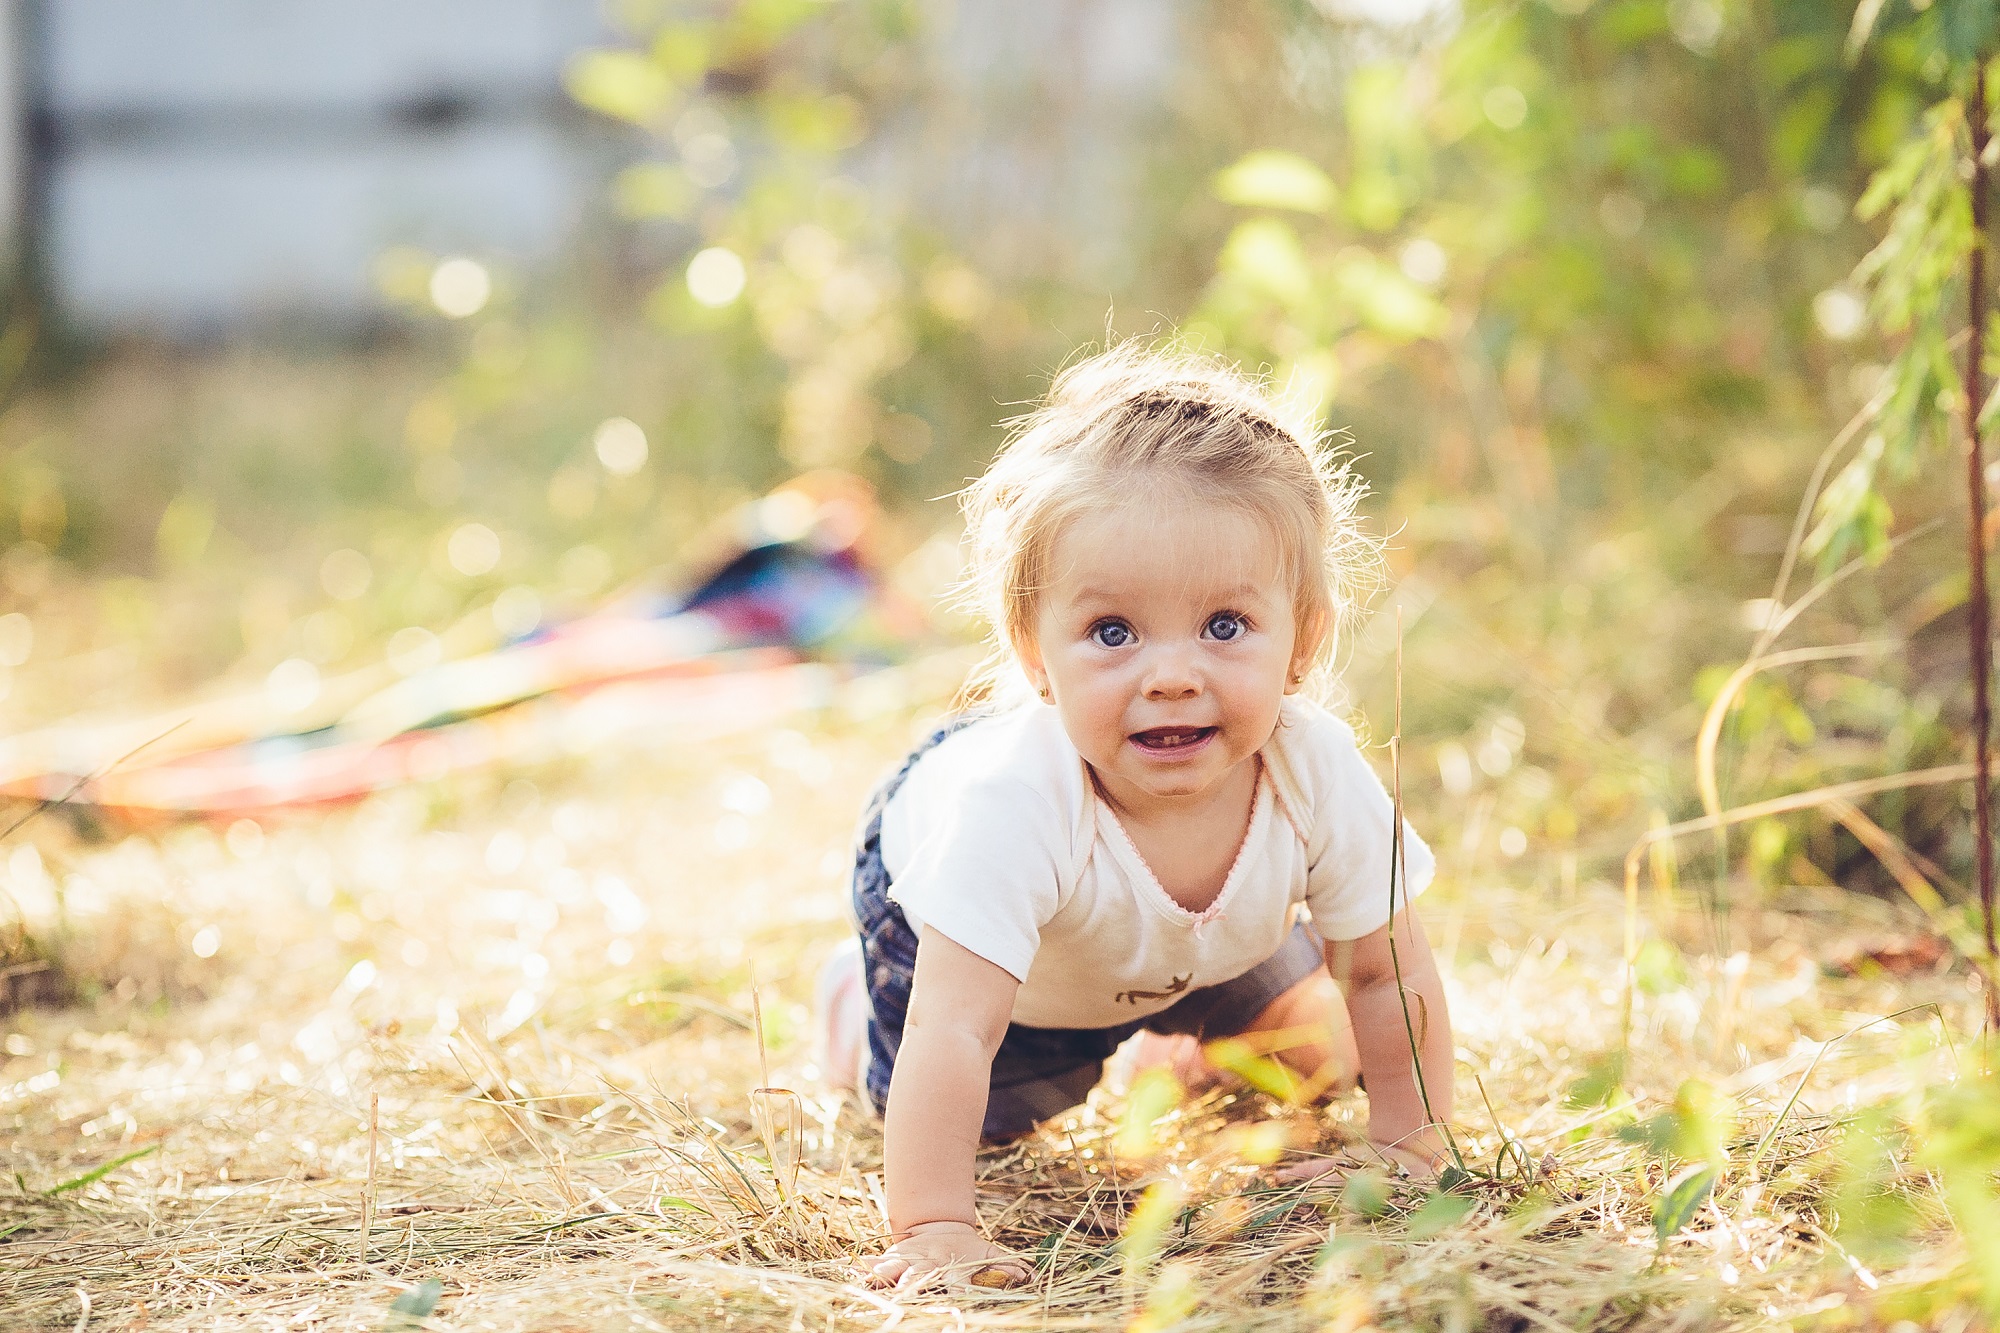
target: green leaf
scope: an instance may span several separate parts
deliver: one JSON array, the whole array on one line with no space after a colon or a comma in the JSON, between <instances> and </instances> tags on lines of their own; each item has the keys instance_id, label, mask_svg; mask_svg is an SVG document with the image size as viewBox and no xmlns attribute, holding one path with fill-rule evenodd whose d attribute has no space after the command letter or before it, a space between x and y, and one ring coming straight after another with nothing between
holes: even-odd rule
<instances>
[{"instance_id":1,"label":"green leaf","mask_svg":"<svg viewBox=\"0 0 2000 1333\"><path fill-rule=\"evenodd\" d=\"M1432 1192L1420 1208L1410 1216L1407 1231L1409 1238L1422 1240L1441 1233L1465 1218L1476 1206L1475 1200L1465 1196L1440 1190Z\"/></svg>"},{"instance_id":2,"label":"green leaf","mask_svg":"<svg viewBox=\"0 0 2000 1333\"><path fill-rule=\"evenodd\" d=\"M157 1151L160 1145L155 1144L123 1155L52 1187L44 1192L44 1197L54 1197L89 1185L105 1177L118 1168L133 1161L147 1156Z\"/></svg>"},{"instance_id":3,"label":"green leaf","mask_svg":"<svg viewBox=\"0 0 2000 1333\"><path fill-rule=\"evenodd\" d=\"M1673 1114L1676 1128L1673 1150L1681 1159L1719 1164L1726 1160L1728 1139L1734 1127L1734 1108L1728 1097L1703 1080L1692 1078L1684 1081L1677 1091Z\"/></svg>"},{"instance_id":4,"label":"green leaf","mask_svg":"<svg viewBox=\"0 0 2000 1333\"><path fill-rule=\"evenodd\" d=\"M1378 1172L1363 1170L1349 1175L1341 1197L1342 1204L1351 1211L1365 1217L1378 1218L1386 1214L1389 1207L1389 1193L1384 1179Z\"/></svg>"},{"instance_id":5,"label":"green leaf","mask_svg":"<svg viewBox=\"0 0 2000 1333\"><path fill-rule=\"evenodd\" d=\"M1337 201L1338 191L1332 179L1319 167L1297 154L1278 150L1259 150L1246 155L1214 177L1213 193L1224 202L1246 207L1278 208L1320 214L1329 211Z\"/></svg>"},{"instance_id":6,"label":"green leaf","mask_svg":"<svg viewBox=\"0 0 2000 1333\"><path fill-rule=\"evenodd\" d=\"M1178 1079L1168 1069L1156 1067L1143 1071L1134 1081L1128 1094L1116 1137L1117 1150L1124 1157L1141 1157L1153 1151L1157 1145L1153 1127L1156 1121L1172 1112L1182 1102L1183 1090Z\"/></svg>"},{"instance_id":7,"label":"green leaf","mask_svg":"<svg viewBox=\"0 0 2000 1333\"><path fill-rule=\"evenodd\" d=\"M1955 65L1969 65L1991 49L1996 31L1996 5L2000 0L1938 0L1934 8L1937 46Z\"/></svg>"},{"instance_id":8,"label":"green leaf","mask_svg":"<svg viewBox=\"0 0 2000 1333\"><path fill-rule=\"evenodd\" d=\"M1685 1228L1712 1193L1720 1173L1714 1164L1699 1164L1684 1169L1670 1180L1655 1201L1653 1212L1654 1227L1657 1237L1662 1243Z\"/></svg>"},{"instance_id":9,"label":"green leaf","mask_svg":"<svg viewBox=\"0 0 2000 1333\"><path fill-rule=\"evenodd\" d=\"M1401 342L1434 335L1442 331L1446 320L1442 307L1431 295L1409 279L1399 269L1354 246L1335 258L1334 288L1364 326Z\"/></svg>"},{"instance_id":10,"label":"green leaf","mask_svg":"<svg viewBox=\"0 0 2000 1333\"><path fill-rule=\"evenodd\" d=\"M1970 1252L1989 1313L2000 1316L2000 1194L1993 1183L2000 1170L2000 1079L1988 1075L1964 1078L1932 1092L1927 1099L1917 1158L1936 1171L1942 1182L1946 1205Z\"/></svg>"},{"instance_id":11,"label":"green leaf","mask_svg":"<svg viewBox=\"0 0 2000 1333\"><path fill-rule=\"evenodd\" d=\"M389 1309L395 1312L425 1318L434 1311L441 1297L442 1285L440 1279L428 1278L421 1281L393 1301Z\"/></svg>"},{"instance_id":12,"label":"green leaf","mask_svg":"<svg viewBox=\"0 0 2000 1333\"><path fill-rule=\"evenodd\" d=\"M1258 1091L1281 1100L1290 1097L1297 1089L1297 1080L1287 1066L1273 1056L1259 1054L1245 1042L1234 1038L1222 1038L1206 1044L1203 1049L1204 1056L1218 1068L1231 1072Z\"/></svg>"},{"instance_id":13,"label":"green leaf","mask_svg":"<svg viewBox=\"0 0 2000 1333\"><path fill-rule=\"evenodd\" d=\"M1611 1052L1592 1061L1584 1075L1571 1083L1565 1095L1564 1104L1571 1109L1579 1110L1605 1105L1621 1089L1626 1060L1622 1052Z\"/></svg>"},{"instance_id":14,"label":"green leaf","mask_svg":"<svg viewBox=\"0 0 2000 1333\"><path fill-rule=\"evenodd\" d=\"M1241 223L1228 237L1218 262L1222 272L1261 294L1281 302L1300 302L1309 298L1312 279L1302 247L1295 232L1279 219L1264 217Z\"/></svg>"},{"instance_id":15,"label":"green leaf","mask_svg":"<svg viewBox=\"0 0 2000 1333\"><path fill-rule=\"evenodd\" d=\"M581 53L571 61L564 74L564 85L578 103L601 114L645 126L655 121L673 98L674 86L662 69L644 54L620 50L599 50Z\"/></svg>"},{"instance_id":16,"label":"green leaf","mask_svg":"<svg viewBox=\"0 0 2000 1333\"><path fill-rule=\"evenodd\" d=\"M1835 1188L1830 1199L1840 1244L1871 1266L1890 1266L1903 1260L1922 1223L1921 1214L1910 1192L1901 1187L1902 1159L1908 1143L1904 1128L1887 1106L1865 1107L1843 1134L1836 1153Z\"/></svg>"},{"instance_id":17,"label":"green leaf","mask_svg":"<svg viewBox=\"0 0 2000 1333\"><path fill-rule=\"evenodd\" d=\"M1336 1265L1344 1264L1347 1259L1367 1249L1370 1242L1365 1236L1348 1231L1335 1231L1315 1254L1314 1268L1322 1272Z\"/></svg>"},{"instance_id":18,"label":"green leaf","mask_svg":"<svg viewBox=\"0 0 2000 1333\"><path fill-rule=\"evenodd\" d=\"M1634 960L1634 971L1636 983L1641 991L1652 996L1660 996L1685 988L1689 979L1679 951L1672 943L1663 939L1653 938L1642 943Z\"/></svg>"},{"instance_id":19,"label":"green leaf","mask_svg":"<svg viewBox=\"0 0 2000 1333\"><path fill-rule=\"evenodd\" d=\"M713 1216L710 1210L701 1204L679 1196L661 1195L657 1202L660 1207L699 1213L705 1216Z\"/></svg>"},{"instance_id":20,"label":"green leaf","mask_svg":"<svg viewBox=\"0 0 2000 1333\"><path fill-rule=\"evenodd\" d=\"M1646 1119L1621 1126L1614 1133L1619 1141L1643 1147L1654 1157L1663 1157L1671 1150L1679 1128L1677 1118L1672 1112L1662 1112Z\"/></svg>"},{"instance_id":21,"label":"green leaf","mask_svg":"<svg viewBox=\"0 0 2000 1333\"><path fill-rule=\"evenodd\" d=\"M1158 1256L1166 1241L1168 1231L1181 1209L1184 1199L1182 1189L1172 1180L1161 1180L1149 1186L1129 1216L1116 1246L1129 1276L1147 1266Z\"/></svg>"}]
</instances>

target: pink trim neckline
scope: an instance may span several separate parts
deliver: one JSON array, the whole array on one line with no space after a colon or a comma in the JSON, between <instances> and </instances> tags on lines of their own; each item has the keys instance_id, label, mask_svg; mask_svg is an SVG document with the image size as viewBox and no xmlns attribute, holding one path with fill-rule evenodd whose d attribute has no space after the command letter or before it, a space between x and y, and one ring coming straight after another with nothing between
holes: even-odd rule
<instances>
[{"instance_id":1,"label":"pink trim neckline","mask_svg":"<svg viewBox=\"0 0 2000 1333\"><path fill-rule=\"evenodd\" d=\"M1164 907L1172 919L1198 929L1221 917L1240 884L1246 855L1264 808L1270 785L1267 766L1259 753L1257 778L1253 791L1250 815L1219 892L1206 909L1197 913L1180 904L1166 889L1123 825L1115 808L1096 787L1095 778L1091 775L1090 788L1093 799L1106 816L1156 896L1156 906Z\"/></svg>"}]
</instances>

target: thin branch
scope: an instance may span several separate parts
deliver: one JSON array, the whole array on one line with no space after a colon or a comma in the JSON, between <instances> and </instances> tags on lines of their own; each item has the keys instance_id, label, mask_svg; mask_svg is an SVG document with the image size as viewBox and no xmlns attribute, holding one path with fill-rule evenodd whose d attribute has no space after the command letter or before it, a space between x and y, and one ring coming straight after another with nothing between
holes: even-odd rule
<instances>
[{"instance_id":1,"label":"thin branch","mask_svg":"<svg viewBox=\"0 0 2000 1333\"><path fill-rule=\"evenodd\" d=\"M58 796L46 798L0 832L1 843L35 818L54 806L65 804L83 788L107 775L146 749L158 743L188 724L191 719L183 719L111 761L97 770L78 779Z\"/></svg>"},{"instance_id":2,"label":"thin branch","mask_svg":"<svg viewBox=\"0 0 2000 1333\"><path fill-rule=\"evenodd\" d=\"M1971 108L1968 114L1972 150L1971 195L1972 227L1968 282L1968 338L1965 405L1965 453L1968 511L1969 618L1968 625L1973 698L1975 862L1988 965L2000 960L1995 934L1995 877L1991 799L1991 648L1990 607L1985 546L1985 485L1980 410L1984 401L1982 386L1985 324L1987 317L1986 264L1989 180L1986 152L1989 137L1986 56L1983 52L1975 63ZM2000 996L1988 987L1988 1027L2000 1027Z\"/></svg>"}]
</instances>

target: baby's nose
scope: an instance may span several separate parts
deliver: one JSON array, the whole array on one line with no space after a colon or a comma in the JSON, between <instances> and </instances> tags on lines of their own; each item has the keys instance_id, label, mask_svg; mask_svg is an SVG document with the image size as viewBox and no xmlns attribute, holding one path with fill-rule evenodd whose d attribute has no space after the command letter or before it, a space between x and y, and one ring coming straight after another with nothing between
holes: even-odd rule
<instances>
[{"instance_id":1,"label":"baby's nose","mask_svg":"<svg viewBox=\"0 0 2000 1333\"><path fill-rule=\"evenodd\" d=\"M1200 675L1191 652L1164 649L1154 656L1144 682L1145 695L1149 698L1173 699L1185 697L1198 693L1201 687Z\"/></svg>"}]
</instances>

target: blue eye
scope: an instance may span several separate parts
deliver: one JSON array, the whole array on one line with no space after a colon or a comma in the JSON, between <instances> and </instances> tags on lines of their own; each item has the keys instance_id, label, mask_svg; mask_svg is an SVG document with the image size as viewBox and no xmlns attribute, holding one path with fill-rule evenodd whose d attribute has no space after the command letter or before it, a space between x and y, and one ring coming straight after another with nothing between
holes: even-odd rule
<instances>
[{"instance_id":1,"label":"blue eye","mask_svg":"<svg viewBox=\"0 0 2000 1333\"><path fill-rule=\"evenodd\" d=\"M1093 624L1086 636L1097 646L1110 649L1120 648L1129 645L1136 638L1128 626L1121 622L1113 620L1107 620Z\"/></svg>"},{"instance_id":2,"label":"blue eye","mask_svg":"<svg viewBox=\"0 0 2000 1333\"><path fill-rule=\"evenodd\" d=\"M1214 615L1208 622L1204 630L1207 636L1219 642L1231 642L1240 638L1249 631L1247 623L1238 613L1227 612Z\"/></svg>"}]
</instances>

